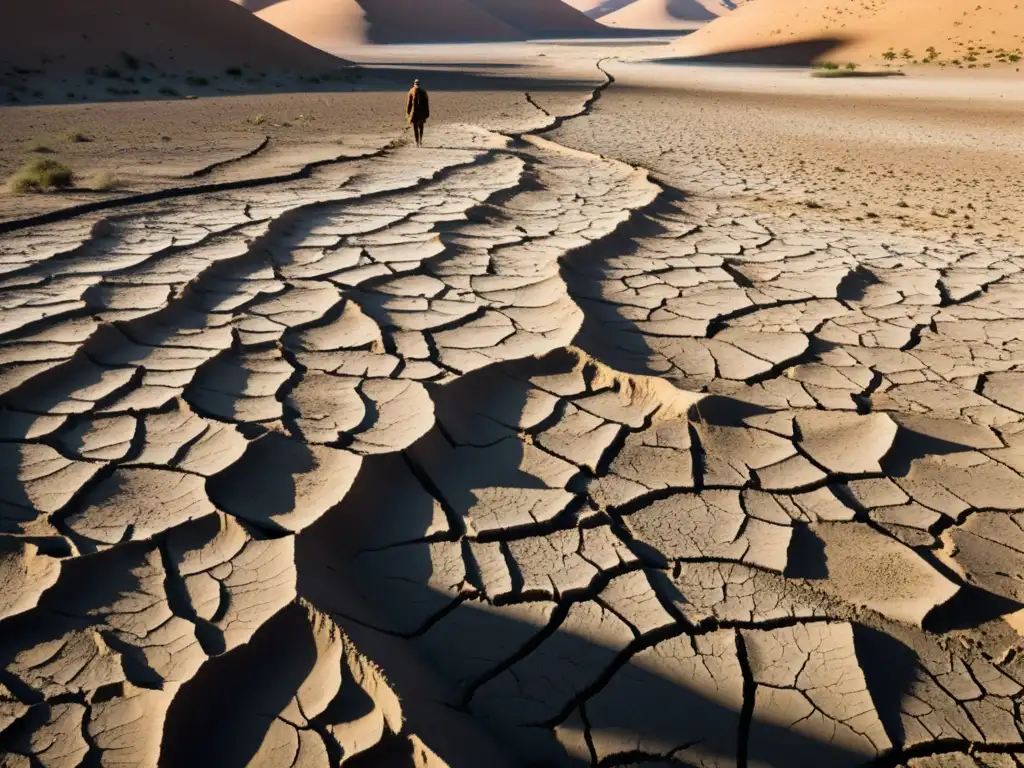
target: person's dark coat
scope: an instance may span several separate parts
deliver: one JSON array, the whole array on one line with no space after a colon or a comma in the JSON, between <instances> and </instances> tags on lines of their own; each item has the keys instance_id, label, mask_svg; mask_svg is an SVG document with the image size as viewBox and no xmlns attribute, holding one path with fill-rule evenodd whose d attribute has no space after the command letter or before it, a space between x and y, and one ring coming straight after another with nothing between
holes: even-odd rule
<instances>
[{"instance_id":1,"label":"person's dark coat","mask_svg":"<svg viewBox=\"0 0 1024 768\"><path fill-rule=\"evenodd\" d=\"M414 86L409 92L407 103L407 118L410 123L423 123L430 117L429 105L429 101L427 93L423 88Z\"/></svg>"}]
</instances>

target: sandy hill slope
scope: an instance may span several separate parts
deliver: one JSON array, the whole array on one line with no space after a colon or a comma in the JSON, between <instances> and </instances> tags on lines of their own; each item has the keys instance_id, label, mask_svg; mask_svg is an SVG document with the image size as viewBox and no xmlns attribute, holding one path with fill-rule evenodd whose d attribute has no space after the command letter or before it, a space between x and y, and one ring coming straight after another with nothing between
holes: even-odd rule
<instances>
[{"instance_id":1,"label":"sandy hill slope","mask_svg":"<svg viewBox=\"0 0 1024 768\"><path fill-rule=\"evenodd\" d=\"M629 5L633 0L563 0L566 4L578 10L583 12L590 17L595 19Z\"/></svg>"},{"instance_id":2,"label":"sandy hill slope","mask_svg":"<svg viewBox=\"0 0 1024 768\"><path fill-rule=\"evenodd\" d=\"M790 45L814 40L835 39L831 49L819 53L816 58L831 58L838 61L877 64L895 56L898 63L951 63L956 66L995 67L1012 64L1024 46L1024 6L1017 0L868 0L862 3L851 3L844 0L757 0L714 22L698 32L675 44L676 51L682 55L695 56Z\"/></svg>"},{"instance_id":3,"label":"sandy hill slope","mask_svg":"<svg viewBox=\"0 0 1024 768\"><path fill-rule=\"evenodd\" d=\"M280 1L281 0L231 0L249 11L255 12L271 6Z\"/></svg>"},{"instance_id":4,"label":"sandy hill slope","mask_svg":"<svg viewBox=\"0 0 1024 768\"><path fill-rule=\"evenodd\" d=\"M329 50L368 43L413 43L517 40L525 37L518 29L491 15L468 0L310 0L282 0L258 12L258 16L292 35L313 45Z\"/></svg>"},{"instance_id":5,"label":"sandy hill slope","mask_svg":"<svg viewBox=\"0 0 1024 768\"><path fill-rule=\"evenodd\" d=\"M559 0L470 0L474 5L508 24L517 28L527 37L539 37L561 35L571 36L601 33L602 26L575 8Z\"/></svg>"},{"instance_id":6,"label":"sandy hill slope","mask_svg":"<svg viewBox=\"0 0 1024 768\"><path fill-rule=\"evenodd\" d=\"M692 28L695 22L707 22L730 10L729 6L718 0L634 0L627 5L618 10L597 17L601 23L610 26L638 29L659 29Z\"/></svg>"},{"instance_id":7,"label":"sandy hill slope","mask_svg":"<svg viewBox=\"0 0 1024 768\"><path fill-rule=\"evenodd\" d=\"M91 0L82 3L65 0L4 0L3 14L4 24L0 25L0 65L38 69L48 74L81 74L86 68L121 64L126 60L178 72L190 69L198 72L247 65L261 69L320 72L332 69L343 62L281 32L229 0Z\"/></svg>"}]
</instances>

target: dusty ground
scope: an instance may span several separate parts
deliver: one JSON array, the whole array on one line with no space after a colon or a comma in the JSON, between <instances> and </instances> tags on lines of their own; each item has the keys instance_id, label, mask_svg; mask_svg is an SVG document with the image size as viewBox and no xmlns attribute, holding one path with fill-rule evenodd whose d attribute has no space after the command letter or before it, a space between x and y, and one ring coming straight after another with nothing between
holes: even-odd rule
<instances>
[{"instance_id":1,"label":"dusty ground","mask_svg":"<svg viewBox=\"0 0 1024 768\"><path fill-rule=\"evenodd\" d=\"M657 84L595 45L528 48L456 51L476 79L530 54L514 85L454 89L407 51L392 52L401 84L413 63L435 82L428 148L415 150L394 124L395 89L370 93L2 111L0 120L19 143L77 126L105 137L68 150L69 161L104 169L121 160L132 186L83 210L81 195L6 199L0 257L0 572L8 585L0 605L0 743L6 765L440 765L583 765L1007 767L1024 765L1021 713L1024 586L1024 282L1020 219L1020 92L979 102L912 98L920 89L815 95L776 72L771 98L736 89ZM7 168L25 149L5 144Z\"/></svg>"}]
</instances>

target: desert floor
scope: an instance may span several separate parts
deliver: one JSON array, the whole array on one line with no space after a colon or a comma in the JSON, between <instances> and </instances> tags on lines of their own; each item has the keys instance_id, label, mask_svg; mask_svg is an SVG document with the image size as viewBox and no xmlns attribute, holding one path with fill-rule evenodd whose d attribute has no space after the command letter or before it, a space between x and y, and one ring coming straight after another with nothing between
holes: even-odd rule
<instances>
[{"instance_id":1,"label":"desert floor","mask_svg":"<svg viewBox=\"0 0 1024 768\"><path fill-rule=\"evenodd\" d=\"M913 75L908 78L813 80L804 72L648 64L664 47L653 41L367 49L373 67L356 91L0 109L0 172L8 176L30 155L60 156L81 178L75 192L0 197L0 394L0 764L7 766L139 765L390 766L905 766L916 768L1024 766L1024 514L1024 79ZM417 75L432 94L426 148L414 148L401 120L405 87Z\"/></svg>"}]
</instances>

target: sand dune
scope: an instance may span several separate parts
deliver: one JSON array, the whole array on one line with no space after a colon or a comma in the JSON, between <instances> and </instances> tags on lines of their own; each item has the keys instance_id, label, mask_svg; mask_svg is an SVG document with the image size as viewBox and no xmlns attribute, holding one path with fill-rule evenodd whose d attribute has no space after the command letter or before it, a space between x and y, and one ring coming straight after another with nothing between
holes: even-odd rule
<instances>
[{"instance_id":1,"label":"sand dune","mask_svg":"<svg viewBox=\"0 0 1024 768\"><path fill-rule=\"evenodd\" d=\"M539 37L561 35L595 34L601 32L601 25L561 0L470 0L473 4L495 17L517 28L528 37Z\"/></svg>"},{"instance_id":2,"label":"sand dune","mask_svg":"<svg viewBox=\"0 0 1024 768\"><path fill-rule=\"evenodd\" d=\"M1012 63L1011 56L1019 56L1024 45L1024 9L1017 0L985 0L980 4L974 0L873 0L860 4L826 0L759 0L742 8L675 45L676 51L686 56L699 56L793 44L811 40L833 38L836 42L827 53L818 53L816 57L863 63L881 63L891 48L899 64L925 60L981 67Z\"/></svg>"},{"instance_id":3,"label":"sand dune","mask_svg":"<svg viewBox=\"0 0 1024 768\"><path fill-rule=\"evenodd\" d=\"M720 14L729 10L727 6L715 0L635 0L621 9L599 17L601 24L634 29L659 29L692 28L695 22L706 22L717 18Z\"/></svg>"},{"instance_id":4,"label":"sand dune","mask_svg":"<svg viewBox=\"0 0 1024 768\"><path fill-rule=\"evenodd\" d=\"M123 64L127 54L142 63L150 63L173 72L248 65L256 68L322 72L338 66L341 61L282 33L228 0L93 0L87 3L70 3L63 0L6 0L3 12L4 25L0 25L0 64L45 70L47 74L63 73L80 74L88 67Z\"/></svg>"},{"instance_id":5,"label":"sand dune","mask_svg":"<svg viewBox=\"0 0 1024 768\"><path fill-rule=\"evenodd\" d=\"M468 0L436 0L426 3L409 0L283 0L257 13L260 18L310 44L329 50L368 43L391 43L516 40L525 37L519 29L491 15Z\"/></svg>"},{"instance_id":6,"label":"sand dune","mask_svg":"<svg viewBox=\"0 0 1024 768\"><path fill-rule=\"evenodd\" d=\"M696 23L710 21L748 2L748 0L565 0L568 4L604 25L632 29L692 29Z\"/></svg>"},{"instance_id":7,"label":"sand dune","mask_svg":"<svg viewBox=\"0 0 1024 768\"><path fill-rule=\"evenodd\" d=\"M281 0L231 0L249 11L255 12L271 6L280 1Z\"/></svg>"}]
</instances>

